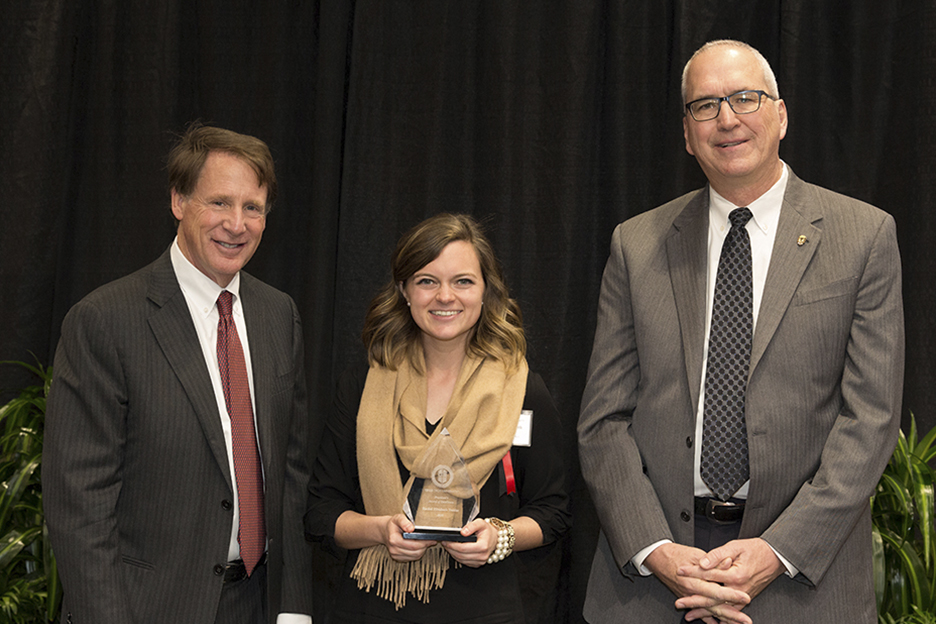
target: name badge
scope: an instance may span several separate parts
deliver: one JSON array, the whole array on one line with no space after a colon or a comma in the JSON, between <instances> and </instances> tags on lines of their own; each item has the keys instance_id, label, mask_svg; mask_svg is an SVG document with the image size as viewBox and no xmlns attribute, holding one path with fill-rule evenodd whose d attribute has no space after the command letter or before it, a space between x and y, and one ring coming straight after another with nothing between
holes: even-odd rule
<instances>
[{"instance_id":1,"label":"name badge","mask_svg":"<svg viewBox=\"0 0 936 624\"><path fill-rule=\"evenodd\" d=\"M533 410L522 410L520 416L513 441L513 446L531 447L532 424Z\"/></svg>"}]
</instances>

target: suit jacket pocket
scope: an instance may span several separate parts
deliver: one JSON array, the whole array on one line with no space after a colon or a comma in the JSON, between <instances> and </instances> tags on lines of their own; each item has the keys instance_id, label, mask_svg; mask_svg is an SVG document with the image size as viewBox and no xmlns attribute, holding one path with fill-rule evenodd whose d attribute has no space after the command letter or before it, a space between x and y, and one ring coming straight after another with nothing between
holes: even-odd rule
<instances>
[{"instance_id":1,"label":"suit jacket pocket","mask_svg":"<svg viewBox=\"0 0 936 624\"><path fill-rule=\"evenodd\" d=\"M138 568L146 570L154 570L155 568L152 564L146 561L127 556L121 556L122 561L126 564Z\"/></svg>"},{"instance_id":2,"label":"suit jacket pocket","mask_svg":"<svg viewBox=\"0 0 936 624\"><path fill-rule=\"evenodd\" d=\"M849 295L853 294L857 285L858 277L854 276L833 282L820 287L797 292L793 300L793 306L799 306L806 305L830 299Z\"/></svg>"},{"instance_id":3,"label":"suit jacket pocket","mask_svg":"<svg viewBox=\"0 0 936 624\"><path fill-rule=\"evenodd\" d=\"M271 380L272 384L270 391L271 396L276 396L284 392L293 390L295 383L295 373L293 369L285 373L277 375Z\"/></svg>"}]
</instances>

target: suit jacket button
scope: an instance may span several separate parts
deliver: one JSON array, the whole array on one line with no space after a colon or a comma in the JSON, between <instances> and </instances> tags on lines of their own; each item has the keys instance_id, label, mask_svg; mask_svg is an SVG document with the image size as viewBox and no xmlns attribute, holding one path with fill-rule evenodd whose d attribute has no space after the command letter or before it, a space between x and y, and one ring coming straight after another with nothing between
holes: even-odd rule
<instances>
[{"instance_id":1,"label":"suit jacket button","mask_svg":"<svg viewBox=\"0 0 936 624\"><path fill-rule=\"evenodd\" d=\"M232 502L230 500L225 499L221 501L221 506L225 511L229 511L232 510L233 506Z\"/></svg>"},{"instance_id":2,"label":"suit jacket button","mask_svg":"<svg viewBox=\"0 0 936 624\"><path fill-rule=\"evenodd\" d=\"M225 569L221 564L216 564L213 569L214 574L217 576L223 576Z\"/></svg>"},{"instance_id":3,"label":"suit jacket button","mask_svg":"<svg viewBox=\"0 0 936 624\"><path fill-rule=\"evenodd\" d=\"M685 522L689 522L692 518L691 514L687 511L683 510L680 514L680 518Z\"/></svg>"},{"instance_id":4,"label":"suit jacket button","mask_svg":"<svg viewBox=\"0 0 936 624\"><path fill-rule=\"evenodd\" d=\"M686 438L686 446L690 448L692 447L692 445L693 441L691 436Z\"/></svg>"}]
</instances>

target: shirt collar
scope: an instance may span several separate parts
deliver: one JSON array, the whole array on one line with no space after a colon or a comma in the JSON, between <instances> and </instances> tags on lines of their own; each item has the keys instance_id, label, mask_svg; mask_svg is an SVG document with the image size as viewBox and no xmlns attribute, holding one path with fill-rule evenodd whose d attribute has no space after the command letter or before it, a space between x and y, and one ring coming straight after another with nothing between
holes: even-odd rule
<instances>
[{"instance_id":1,"label":"shirt collar","mask_svg":"<svg viewBox=\"0 0 936 624\"><path fill-rule=\"evenodd\" d=\"M241 310L239 295L239 271L226 287L222 288L198 269L184 256L178 244L177 236L170 249L170 256L173 268L181 289L193 308L199 311L205 316L211 313L221 292L226 290L234 294L233 313L240 314Z\"/></svg>"},{"instance_id":2,"label":"shirt collar","mask_svg":"<svg viewBox=\"0 0 936 624\"><path fill-rule=\"evenodd\" d=\"M756 227L765 233L774 224L778 222L789 174L787 165L783 163L781 176L777 182L762 195L747 206L751 210ZM715 191L710 184L709 189L710 222L719 228L728 227L728 216L731 211L738 207Z\"/></svg>"}]
</instances>

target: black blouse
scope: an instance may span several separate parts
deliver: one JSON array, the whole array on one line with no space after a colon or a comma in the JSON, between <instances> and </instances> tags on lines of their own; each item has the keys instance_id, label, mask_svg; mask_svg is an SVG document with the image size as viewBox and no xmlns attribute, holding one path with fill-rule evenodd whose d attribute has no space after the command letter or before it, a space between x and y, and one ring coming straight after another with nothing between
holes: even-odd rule
<instances>
[{"instance_id":1,"label":"black blouse","mask_svg":"<svg viewBox=\"0 0 936 624\"><path fill-rule=\"evenodd\" d=\"M424 604L410 594L405 606L397 612L392 602L357 589L355 581L349 577L359 551L351 551L346 562L331 622L446 622L519 622L536 620L530 615L540 608L547 595L554 593L558 559L554 543L571 525L565 481L565 468L561 450L561 427L558 413L540 376L531 372L528 377L523 409L533 411L530 447L512 447L510 452L516 483L516 494L508 494L502 462L480 491L480 517L496 517L507 520L526 515L536 521L542 530L545 546L513 554L503 561L478 568L450 567L443 589L430 592L430 604ZM338 382L333 411L323 435L311 481L309 501L305 522L307 539L321 541L326 549L339 556L345 552L334 543L335 524L339 516L348 509L365 514L356 461L356 426L358 409L368 370L365 365L347 370ZM402 483L408 478L408 472L399 461Z\"/></svg>"}]
</instances>

